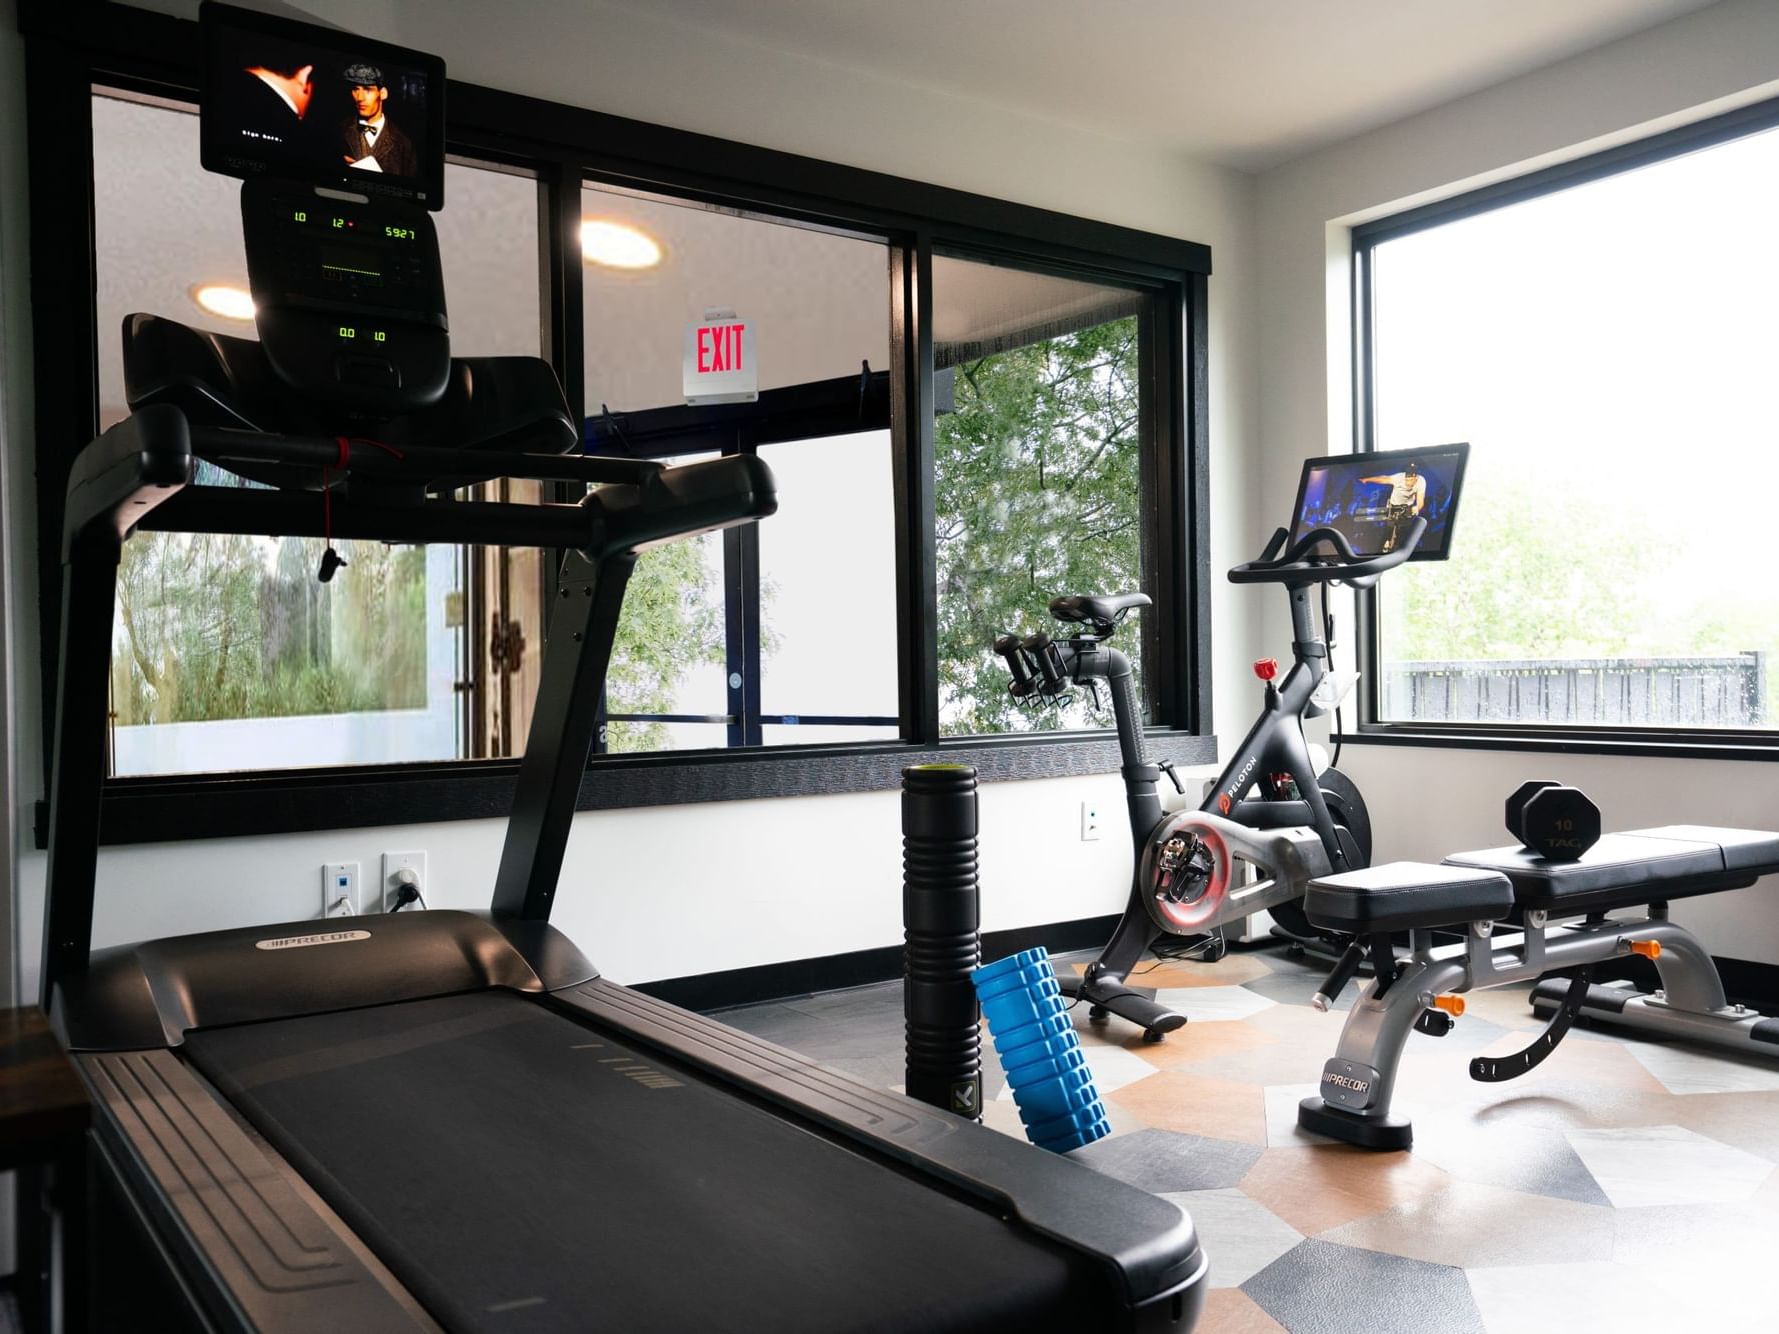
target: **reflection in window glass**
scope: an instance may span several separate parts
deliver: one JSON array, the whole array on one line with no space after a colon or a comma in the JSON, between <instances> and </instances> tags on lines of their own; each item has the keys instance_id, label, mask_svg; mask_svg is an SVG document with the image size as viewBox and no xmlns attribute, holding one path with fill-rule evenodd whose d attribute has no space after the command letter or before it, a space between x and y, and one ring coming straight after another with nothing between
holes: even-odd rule
<instances>
[{"instance_id":1,"label":"reflection in window glass","mask_svg":"<svg viewBox=\"0 0 1779 1334\"><path fill-rule=\"evenodd\" d=\"M935 365L953 376L954 409L935 418L935 483L941 727L946 735L1111 726L1110 704L1094 712L1084 691L1064 706L1016 706L1007 693L1008 677L991 644L1002 633L1065 635L1046 610L1052 597L1073 594L1108 594L1145 588L1138 315L1143 297L1137 292L940 256L934 259ZM1112 640L1141 670L1140 631L1134 618Z\"/></svg>"},{"instance_id":2,"label":"reflection in window glass","mask_svg":"<svg viewBox=\"0 0 1779 1334\"><path fill-rule=\"evenodd\" d=\"M729 311L752 328L760 391L858 375L864 362L880 372L888 366L888 260L883 244L590 185L582 194L585 221L616 222L655 241L660 258L647 268L627 269L589 259L585 266L586 401L587 411L637 412L685 404L682 370L687 330L713 311Z\"/></svg>"},{"instance_id":3,"label":"reflection in window glass","mask_svg":"<svg viewBox=\"0 0 1779 1334\"><path fill-rule=\"evenodd\" d=\"M339 543L348 565L331 584L318 584L319 540L146 533L125 544L112 645L112 770L121 775L343 765L455 758L471 745L458 683L466 676L463 560L449 547L395 548L373 543ZM159 313L199 329L252 339L253 321L220 318L197 305L195 292L208 284L247 289L237 183L200 170L197 117L193 112L99 95L93 100L96 284L101 428L127 415L118 330L131 312ZM536 353L538 346L535 185L481 169L447 167L450 207L438 217L456 353Z\"/></svg>"},{"instance_id":4,"label":"reflection in window glass","mask_svg":"<svg viewBox=\"0 0 1779 1334\"><path fill-rule=\"evenodd\" d=\"M642 551L630 578L607 681L607 750L613 753L724 747L727 738L724 601L722 582L723 540L718 532ZM695 455L664 461L676 467L716 455Z\"/></svg>"},{"instance_id":5,"label":"reflection in window glass","mask_svg":"<svg viewBox=\"0 0 1779 1334\"><path fill-rule=\"evenodd\" d=\"M777 474L779 510L758 526L646 552L632 581L609 691L608 749L625 751L895 737L896 724L803 726L803 717L894 718L897 711L893 499L888 443L889 269L885 244L591 185L583 191L583 221L626 239L622 253L604 249L584 232L587 430L593 448L680 465L694 458L755 449ZM730 401L689 405L684 362L693 329L715 314L748 328L752 380ZM847 664L842 617L878 638L877 662ZM605 261L632 257L653 261L633 268Z\"/></svg>"},{"instance_id":6,"label":"reflection in window glass","mask_svg":"<svg viewBox=\"0 0 1779 1334\"><path fill-rule=\"evenodd\" d=\"M1773 449L1774 365L1779 363L1779 248L1779 133L1766 132L1382 242L1374 248L1377 447L1387 449L1468 439L1473 445L1450 561L1407 566L1379 582L1381 717L1396 720L1611 726L1771 728L1779 716L1779 586L1767 575L1771 496L1779 489L1779 453ZM1659 280L1644 280L1652 253L1666 256Z\"/></svg>"},{"instance_id":7,"label":"reflection in window glass","mask_svg":"<svg viewBox=\"0 0 1779 1334\"><path fill-rule=\"evenodd\" d=\"M898 705L895 531L890 432L884 431L771 445L760 454L774 470L781 511L759 529L762 596L762 714L787 720L782 724L766 724L766 744L807 744L896 738Z\"/></svg>"}]
</instances>

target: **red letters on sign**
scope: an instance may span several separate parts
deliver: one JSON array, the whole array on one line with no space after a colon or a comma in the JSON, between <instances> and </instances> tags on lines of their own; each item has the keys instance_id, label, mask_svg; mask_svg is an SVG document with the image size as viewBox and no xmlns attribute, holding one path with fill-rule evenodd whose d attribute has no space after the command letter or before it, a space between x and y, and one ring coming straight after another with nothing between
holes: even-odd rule
<instances>
[{"instance_id":1,"label":"red letters on sign","mask_svg":"<svg viewBox=\"0 0 1779 1334\"><path fill-rule=\"evenodd\" d=\"M742 336L746 325L734 324L725 326L698 328L696 336L696 372L701 374L742 370Z\"/></svg>"}]
</instances>

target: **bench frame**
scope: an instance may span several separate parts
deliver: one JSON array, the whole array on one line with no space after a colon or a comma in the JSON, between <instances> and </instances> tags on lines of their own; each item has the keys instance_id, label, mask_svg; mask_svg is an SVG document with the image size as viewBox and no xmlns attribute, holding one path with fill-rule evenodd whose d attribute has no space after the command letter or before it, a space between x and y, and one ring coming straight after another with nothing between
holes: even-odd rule
<instances>
[{"instance_id":1,"label":"bench frame","mask_svg":"<svg viewBox=\"0 0 1779 1334\"><path fill-rule=\"evenodd\" d=\"M1668 917L1665 905L1655 904L1646 917L1549 926L1547 912L1526 911L1524 930L1497 933L1495 921L1470 922L1464 943L1435 947L1431 927L1410 931L1410 951L1380 998L1378 978L1368 981L1346 1019L1335 1056L1324 1065L1320 1095L1301 1101L1298 1122L1302 1129L1371 1149L1394 1150L1410 1148L1413 1130L1409 1119L1391 1117L1390 1108L1404 1042L1436 997L1493 988L1631 954L1633 942L1656 941L1661 949L1655 961L1663 990L1641 1000L1645 1013L1661 1015L1663 1028L1684 1037L1779 1055L1779 1047L1752 1034L1762 1016L1741 1006L1729 1006L1715 965L1699 940Z\"/></svg>"}]
</instances>

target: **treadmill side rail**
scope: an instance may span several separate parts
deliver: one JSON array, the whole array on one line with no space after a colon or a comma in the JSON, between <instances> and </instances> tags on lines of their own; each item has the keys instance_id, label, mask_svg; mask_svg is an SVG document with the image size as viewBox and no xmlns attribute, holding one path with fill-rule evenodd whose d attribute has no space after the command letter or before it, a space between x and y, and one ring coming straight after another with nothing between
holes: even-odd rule
<instances>
[{"instance_id":1,"label":"treadmill side rail","mask_svg":"<svg viewBox=\"0 0 1779 1334\"><path fill-rule=\"evenodd\" d=\"M122 1143L124 1154L103 1153L101 1161L128 1163L116 1181L140 1207L152 1200L157 1234L171 1243L180 1262L201 1272L203 1282L188 1287L227 1302L229 1310L207 1309L206 1316L240 1330L325 1329L331 1334L436 1331L440 1328L387 1272L366 1262L367 1253L338 1219L293 1185L294 1174L264 1145L242 1128L213 1091L170 1052L157 1049L75 1057L100 1109L96 1132L101 1144Z\"/></svg>"},{"instance_id":2,"label":"treadmill side rail","mask_svg":"<svg viewBox=\"0 0 1779 1334\"><path fill-rule=\"evenodd\" d=\"M748 1034L601 978L550 995L552 1001L634 1034L687 1062L841 1133L861 1145L941 1177L968 1194L988 1200L1041 1236L1100 1262L1117 1297L1133 1313L1149 1307L1157 1328L1188 1328L1157 1307L1175 1297L1193 1310L1203 1300L1206 1257L1188 1216L1174 1204L1054 1154L1040 1152L999 1133L847 1076Z\"/></svg>"}]
</instances>

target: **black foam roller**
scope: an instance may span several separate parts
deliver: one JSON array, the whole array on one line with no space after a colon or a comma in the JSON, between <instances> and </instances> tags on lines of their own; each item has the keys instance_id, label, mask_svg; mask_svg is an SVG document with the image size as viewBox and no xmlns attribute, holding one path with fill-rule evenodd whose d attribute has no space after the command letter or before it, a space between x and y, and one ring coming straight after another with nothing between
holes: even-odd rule
<instances>
[{"instance_id":1,"label":"black foam roller","mask_svg":"<svg viewBox=\"0 0 1779 1334\"><path fill-rule=\"evenodd\" d=\"M971 1119L981 1119L981 1079L979 1009L970 974L980 961L977 853L977 779L970 766L937 764L908 767L903 772L902 816L904 855L903 909L905 932L904 1006L906 1035L906 1089L910 1096Z\"/></svg>"}]
</instances>

